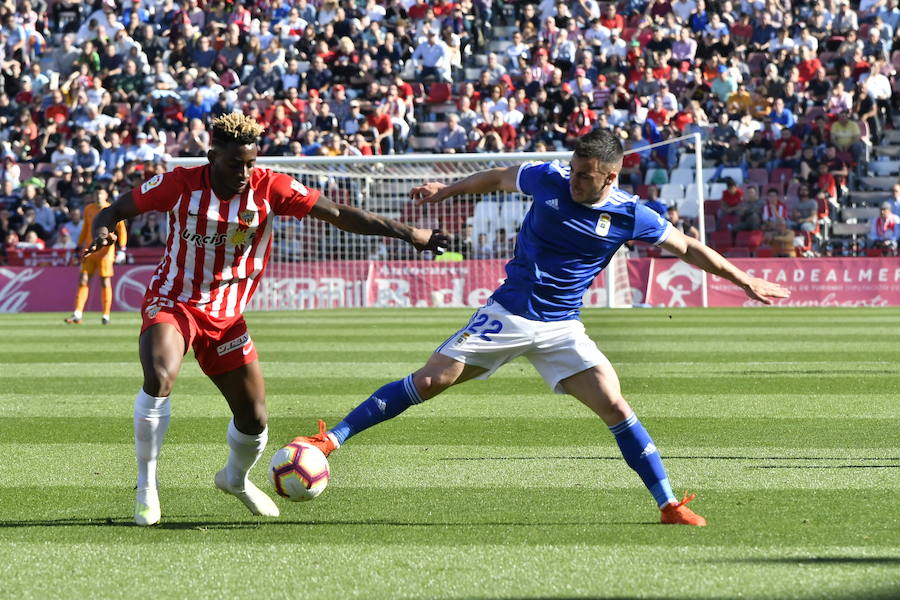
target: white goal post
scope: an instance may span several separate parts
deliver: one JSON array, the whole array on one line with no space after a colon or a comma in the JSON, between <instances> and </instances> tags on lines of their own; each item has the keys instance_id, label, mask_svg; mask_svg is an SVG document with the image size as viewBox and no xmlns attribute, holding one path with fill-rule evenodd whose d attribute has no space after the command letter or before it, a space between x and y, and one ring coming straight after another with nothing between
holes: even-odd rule
<instances>
[{"instance_id":1,"label":"white goal post","mask_svg":"<svg viewBox=\"0 0 900 600\"><path fill-rule=\"evenodd\" d=\"M415 207L407 195L412 187L426 181L451 181L484 169L511 166L530 161L570 160L571 152L546 153L416 154L373 156L258 157L257 165L289 174L339 204L349 204L420 227L441 228L454 238L448 254L439 258L417 252L398 240L348 234L315 219L278 219L275 224L273 259L250 307L259 310L273 310L348 307L439 306L479 306L505 276L502 266L512 254L515 236L531 201L517 193L498 192L481 196L460 196L438 204ZM628 274L627 251L623 248L587 294L585 306L629 307L644 300L633 295ZM703 228L703 189L698 168L698 196L688 202L695 207L702 236ZM203 165L204 158L170 158L168 167ZM637 149L641 151L694 138L693 135ZM692 155L700 148L685 146ZM695 164L700 165L703 159L696 155Z\"/></svg>"}]
</instances>

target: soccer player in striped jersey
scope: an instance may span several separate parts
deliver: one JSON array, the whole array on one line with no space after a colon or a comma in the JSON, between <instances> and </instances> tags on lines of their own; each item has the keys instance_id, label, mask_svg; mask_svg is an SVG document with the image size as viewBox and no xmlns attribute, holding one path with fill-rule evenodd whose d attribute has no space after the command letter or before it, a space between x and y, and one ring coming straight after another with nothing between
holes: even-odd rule
<instances>
[{"instance_id":1,"label":"soccer player in striped jersey","mask_svg":"<svg viewBox=\"0 0 900 600\"><path fill-rule=\"evenodd\" d=\"M201 369L221 391L234 415L226 433L230 452L226 466L214 476L216 487L239 498L253 514L275 517L280 513L272 500L247 479L248 472L261 456L267 441L267 414L264 383L256 350L242 315L264 271L271 253L273 223L275 216L316 217L349 232L403 239L418 249L440 253L448 240L441 232L411 227L354 207L338 205L285 174L255 167L258 139L264 128L249 116L235 113L216 118L212 124L212 142L207 165L178 169L154 177L119 198L94 219L93 242L84 252L86 257L116 243L115 223L154 209L168 213L169 231L165 253L152 278L143 303L139 350L144 382L135 400L134 429L137 463L137 489L134 516L137 525L151 525L159 522L161 514L157 488L157 461L170 418L170 396L185 353L192 347Z\"/></svg>"},{"instance_id":2,"label":"soccer player in striped jersey","mask_svg":"<svg viewBox=\"0 0 900 600\"><path fill-rule=\"evenodd\" d=\"M521 355L529 359L553 391L574 396L605 421L628 465L635 470L657 503L663 523L704 526L706 521L685 505L695 496L678 501L673 493L657 447L621 393L618 377L610 362L587 335L579 317L584 292L625 241L639 240L661 246L682 260L740 286L750 298L767 304L790 293L783 286L752 277L700 242L686 236L632 195L615 186L623 161L623 146L613 133L599 128L577 141L570 164L539 162L482 171L448 186L434 181L410 190L417 203L437 202L462 194L486 194L498 191L517 192L534 198L518 235L514 256L506 265L507 279L465 325L439 346L423 367L407 377L381 387L328 432L321 420L318 434L296 439L313 443L328 455L352 436L442 392L450 386L475 378L485 379L504 364Z\"/></svg>"},{"instance_id":3,"label":"soccer player in striped jersey","mask_svg":"<svg viewBox=\"0 0 900 600\"><path fill-rule=\"evenodd\" d=\"M111 280L113 273L113 263L124 263L127 240L127 232L124 222L116 225L116 241L119 247L117 252L113 246L109 246L83 259L80 266L80 281L76 296L75 307L71 316L65 319L66 324L81 324L83 311L88 299L90 278L96 273L101 277L102 295L102 309L101 324L109 325L113 295ZM95 201L85 207L82 226L77 244L78 248L85 248L93 240L92 229L93 220L100 211L108 206L109 191L101 187L94 194Z\"/></svg>"}]
</instances>

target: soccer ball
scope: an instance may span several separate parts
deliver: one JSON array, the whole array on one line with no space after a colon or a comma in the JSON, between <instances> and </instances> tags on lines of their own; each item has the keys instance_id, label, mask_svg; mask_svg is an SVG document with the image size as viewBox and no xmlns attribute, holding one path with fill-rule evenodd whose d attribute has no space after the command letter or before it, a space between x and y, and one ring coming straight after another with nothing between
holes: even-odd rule
<instances>
[{"instance_id":1,"label":"soccer ball","mask_svg":"<svg viewBox=\"0 0 900 600\"><path fill-rule=\"evenodd\" d=\"M330 468L326 457L317 447L303 442L291 442L278 450L274 455L270 464L269 477L277 493L281 496L295 502L311 500L321 494L327 486L330 476Z\"/></svg>"}]
</instances>

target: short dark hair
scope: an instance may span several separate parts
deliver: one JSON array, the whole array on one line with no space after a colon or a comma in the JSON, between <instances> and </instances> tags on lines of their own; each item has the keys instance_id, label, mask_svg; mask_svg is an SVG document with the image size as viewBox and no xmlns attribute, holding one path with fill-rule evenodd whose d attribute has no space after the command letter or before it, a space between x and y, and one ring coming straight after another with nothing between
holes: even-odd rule
<instances>
[{"instance_id":1,"label":"short dark hair","mask_svg":"<svg viewBox=\"0 0 900 600\"><path fill-rule=\"evenodd\" d=\"M602 162L608 164L616 164L621 161L624 154L623 146L617 136L609 130L599 128L594 130L582 137L575 143L574 152L574 156L582 158L598 158Z\"/></svg>"}]
</instances>

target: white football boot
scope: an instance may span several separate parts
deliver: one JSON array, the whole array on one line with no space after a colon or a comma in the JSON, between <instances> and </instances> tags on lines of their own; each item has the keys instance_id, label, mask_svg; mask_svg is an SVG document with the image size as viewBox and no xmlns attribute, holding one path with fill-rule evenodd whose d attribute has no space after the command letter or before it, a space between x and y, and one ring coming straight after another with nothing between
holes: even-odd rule
<instances>
[{"instance_id":1,"label":"white football boot","mask_svg":"<svg viewBox=\"0 0 900 600\"><path fill-rule=\"evenodd\" d=\"M246 481L243 489L237 489L229 485L226 469L222 468L215 476L214 481L217 488L240 499L252 514L260 516L275 517L280 516L280 512L277 506L272 499L248 480Z\"/></svg>"},{"instance_id":2,"label":"white football boot","mask_svg":"<svg viewBox=\"0 0 900 600\"><path fill-rule=\"evenodd\" d=\"M160 507L157 489L153 488L137 489L134 512L134 519L136 524L140 526L149 526L158 524L161 517Z\"/></svg>"}]
</instances>

